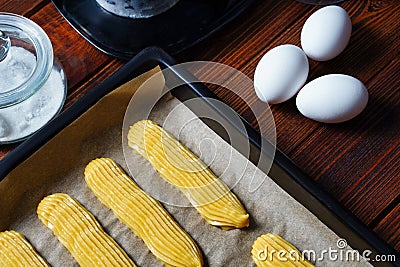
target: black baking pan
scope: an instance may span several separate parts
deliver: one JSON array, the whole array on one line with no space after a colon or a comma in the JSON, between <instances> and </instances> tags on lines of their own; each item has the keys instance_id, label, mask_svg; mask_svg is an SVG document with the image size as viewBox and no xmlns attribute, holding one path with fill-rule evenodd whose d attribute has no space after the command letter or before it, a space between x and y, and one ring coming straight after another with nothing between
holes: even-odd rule
<instances>
[{"instance_id":1,"label":"black baking pan","mask_svg":"<svg viewBox=\"0 0 400 267\"><path fill-rule=\"evenodd\" d=\"M179 72L171 67L176 63L168 54L159 48L151 47L142 51L117 72L88 93L44 127L21 144L0 162L0 182L15 168L53 137L80 116L104 96L116 88L148 70L158 65L164 68L170 68L175 78L183 81L184 85L173 90L172 94L181 101L193 98L202 99L196 109L206 109L213 112L231 125L232 129L238 131L242 136L250 141L251 147L249 160L256 164L261 155L268 157L269 148L261 150L263 137L243 119L240 117L245 128L237 124L230 113L225 112L208 99L217 99L216 95L203 84L199 83L192 84L184 81L193 80L191 74L187 72ZM264 169L276 183L314 214L340 237L346 239L349 245L356 249L363 250L368 249L373 252L371 259L375 254L386 255L395 255L397 262L370 262L377 266L400 266L400 254L369 229L365 225L321 188L286 156L277 148L271 169ZM224 130L219 126L207 120L203 120L206 124L224 139ZM263 171L263 166L258 165Z\"/></svg>"},{"instance_id":2,"label":"black baking pan","mask_svg":"<svg viewBox=\"0 0 400 267\"><path fill-rule=\"evenodd\" d=\"M105 10L98 5L95 0L51 0L55 6L62 15L82 36L99 49L108 54L123 59L129 59L146 47L151 46L157 46L162 48L170 54L175 54L199 42L217 30L240 14L251 4L252 0L182 0L165 12L149 18L141 19L134 19L117 16Z\"/></svg>"}]
</instances>

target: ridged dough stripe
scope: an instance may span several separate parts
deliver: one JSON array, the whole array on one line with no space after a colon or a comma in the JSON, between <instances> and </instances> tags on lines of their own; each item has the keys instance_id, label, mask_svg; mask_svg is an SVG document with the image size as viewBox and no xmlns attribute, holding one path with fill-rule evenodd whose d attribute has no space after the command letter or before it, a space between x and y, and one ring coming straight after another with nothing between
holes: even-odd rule
<instances>
[{"instance_id":1,"label":"ridged dough stripe","mask_svg":"<svg viewBox=\"0 0 400 267\"><path fill-rule=\"evenodd\" d=\"M103 181L104 183L104 188L109 188L113 189L109 191L124 190L128 194L126 195L132 194L130 195L136 194L136 196L140 198L139 203L143 206L139 209L142 211L142 215L144 215L143 212L142 207L145 207L145 203L146 199L142 199L148 197L142 192L138 191L134 192L131 190L130 192L126 190L129 186L126 182L124 178L122 182L125 186L121 188L116 188L114 187L115 183L108 183L106 184L107 181ZM168 224L170 222L164 217L160 217L157 213L159 209L158 210L154 209L154 207L158 207L158 205L154 205L150 207L154 213L155 215L156 213L155 219L163 221L158 223L164 223ZM156 233L162 235L165 233L158 231L158 227L153 227L149 229L158 232ZM108 181L113 181L113 177L112 175L108 177ZM143 233L146 233L148 237L151 234L147 231L143 231ZM118 205L119 210L125 210L120 207L116 202L116 205ZM102 168L101 164L96 166L100 169L101 168ZM103 168L103 171L107 172L107 168ZM100 191L104 194L108 194L106 192L102 191ZM96 172L97 175L101 175L101 173ZM176 254L179 255L179 251L176 251ZM97 190L101 190L101 188L96 188ZM132 209L132 206L128 207L126 207ZM139 186L135 188L139 189ZM135 219L133 218L131 217L131 219ZM141 225L144 225L144 221L143 224Z\"/></svg>"},{"instance_id":2,"label":"ridged dough stripe","mask_svg":"<svg viewBox=\"0 0 400 267\"><path fill-rule=\"evenodd\" d=\"M180 185L176 184L176 186L186 188L204 186L214 182L214 181L218 179L211 180L207 178L210 176L203 174L209 171L205 164L201 160L196 157L185 147L180 148L180 143L174 139L168 132L164 131L157 131L157 128L151 127L144 127L152 124L146 124L141 128L137 127L138 131L134 132L132 127L132 133L136 136L142 139L136 138L136 140L140 140L140 145L144 147L145 145L144 139L145 141L144 135L153 137L153 139L147 139L146 144L154 146L154 151L157 155L157 158L164 157L165 148L169 151L173 151L178 149L181 153L169 153L170 156L175 157L175 162L179 161L179 163L184 165L185 170L193 172L192 174L197 176L201 179L196 179L185 181L181 181L187 184ZM216 190L223 189L214 195L226 194L226 188L221 188L217 187ZM153 160L151 156L147 157L147 153L142 153L140 154L148 160L150 159ZM168 168L163 171L168 171L170 175L174 174L173 169L170 171L172 169ZM167 141L165 142L157 142L157 141ZM180 182L178 178L176 182ZM203 183L195 183L199 181ZM145 134L140 134L141 131ZM214 190L214 187L209 189ZM144 152L149 152L147 151L141 150ZM181 155L184 158L180 158ZM205 172L201 172L202 169ZM167 157L167 162L169 159ZM165 135L165 137L161 136ZM152 142L155 140L156 142Z\"/></svg>"},{"instance_id":3,"label":"ridged dough stripe","mask_svg":"<svg viewBox=\"0 0 400 267\"><path fill-rule=\"evenodd\" d=\"M215 184L219 185L222 184L221 181L214 176L212 181L209 179L205 181L203 180L201 184L197 183L198 188L193 188L193 184L188 184L189 188L180 188L192 201L193 204L202 203L207 203L213 201L226 195L229 191L225 184L225 191L219 191L217 196L215 196L215 192L212 192L212 194L204 194L203 191L207 191L207 189L213 189L214 186L217 189L221 188L221 186L215 186ZM162 150L167 149L168 143L171 143L165 141L172 140L176 142L171 149L170 147L170 151L175 151L175 148L181 144L175 140L171 138L173 137L166 132L159 131L158 133L153 131L158 128L153 126L151 127L145 128L144 132L146 143L148 145L153 149L151 150L158 152L157 159L163 156ZM204 174L206 171L190 173L193 177L193 181L199 181L198 176L199 173ZM163 143L159 142L156 144L147 141L148 140L147 136L149 135L157 140L162 140ZM163 161L154 161L154 160L150 162L159 170L162 169L168 169L168 167L162 167L157 168L157 164L164 162ZM192 154L186 157L194 160L195 163L201 162ZM215 201L214 206L221 210L221 201ZM213 223L215 225L220 225L220 222L216 223L220 218L214 218ZM188 149L184 147L178 150L184 153L188 152ZM201 209L207 209L207 204L199 207ZM165 138L161 137L161 133L165 133ZM204 196L209 198L209 200L204 201ZM212 213L209 209L207 214L212 215ZM241 204L237 199L233 202ZM205 170L205 165L200 168ZM153 157L151 155L147 158L151 159ZM140 135L136 133L136 136L140 136ZM229 194L230 196L234 196L233 194ZM194 199L197 203L193 203ZM169 160L166 158L165 162ZM175 158L174 161L178 161ZM179 172L182 173L187 173L185 172ZM181 179L184 180L185 178Z\"/></svg>"},{"instance_id":4,"label":"ridged dough stripe","mask_svg":"<svg viewBox=\"0 0 400 267\"><path fill-rule=\"evenodd\" d=\"M83 235L91 242L86 242L83 240L81 235L76 235L76 238L72 237L74 241L75 247L75 251L84 251L88 249L90 250L90 243L98 243L98 246L102 246L100 250L92 250L92 254L93 253L97 254L96 257L104 257L102 251L106 250L113 249L109 244L109 237L102 233L98 233L94 231L88 231L85 229L97 228L101 226L95 221L87 220L84 215L85 212L80 209L76 212L70 207L70 203L60 202L58 203L64 211L68 216L70 218L74 220L72 225L67 220L66 225L66 229L68 226L68 232L73 232L77 230L80 232L83 232L87 235ZM112 253L109 255L112 259L104 258L104 264L111 264L120 258ZM82 259L88 264L91 262L91 258L86 256L87 255L82 255ZM54 212L57 215L61 217L62 215L58 209L57 211L57 207L53 206ZM82 225L79 225L81 221ZM74 230L74 225L76 227Z\"/></svg>"},{"instance_id":5,"label":"ridged dough stripe","mask_svg":"<svg viewBox=\"0 0 400 267\"><path fill-rule=\"evenodd\" d=\"M209 178L208 179L210 170L185 147L179 150L183 153L186 159L192 159L192 162L180 158L180 163L184 165L183 167L189 170L194 179L186 181L187 185L183 187L178 185L183 192L190 198L190 194L199 193L198 195L203 198L197 200L201 203L206 203L226 196L231 198L232 203L237 204L237 209L243 209L240 203L233 194L228 194L229 190L227 186L222 181L216 177L211 182ZM167 142L162 143L162 148L159 143L157 144L151 143L152 148L157 158L163 157L165 148L172 151L179 147L180 143L176 141L174 144ZM173 136L166 132L163 133L169 138L162 138L161 132L156 132L154 128L146 128L146 136L150 135L157 140L172 140ZM205 194L195 189L208 187L212 194L210 195ZM170 168L162 166L157 169L161 174ZM147 159L151 157L147 158L147 153L140 154ZM177 174L169 171L169 176L175 175ZM195 165L199 165L201 166L192 168L191 163ZM154 162L154 165L163 163L161 162ZM184 180L185 176L180 175ZM195 183L199 181L202 183ZM181 156L181 153L177 154ZM181 179L175 179L178 181ZM173 160L177 161L178 159Z\"/></svg>"},{"instance_id":6,"label":"ridged dough stripe","mask_svg":"<svg viewBox=\"0 0 400 267\"><path fill-rule=\"evenodd\" d=\"M124 186L117 188L115 187L116 183L114 181L113 183L115 175L121 175L121 173L113 174L110 175L111 165L107 168L102 165L104 164L96 164L99 162L93 161L92 164L95 164L98 169L95 172L96 177L101 177L105 174L108 175L107 179L99 180L97 184L93 186L93 191L98 191L107 197L107 192L123 191L124 195L136 195L139 199L139 208L142 214L139 214L145 216L146 211L143 212L142 208L147 206L145 201L147 197L145 193L135 184L134 189L135 187L136 191L129 190L129 182L130 178L128 177L129 180L124 179L120 182L124 184ZM156 225L152 225L154 226L147 229L142 229L142 233L138 233L146 236L138 236L142 238L144 237L150 238L148 237L155 233L148 231L157 231L157 234L164 235L164 234L161 230L161 233ZM149 208L156 214L155 219L159 220L163 220L163 223L169 224L169 222L165 216L160 217L157 213L160 210L158 205L154 205ZM122 208L119 203L115 200L118 210L131 210L135 207L130 206ZM131 220L137 220L141 221L141 225L145 225L147 223L142 221L142 216L135 218L132 217L128 214ZM175 250L174 252L179 259L179 250ZM120 220L127 224L127 222L122 219ZM158 210L155 210L154 207L158 207ZM105 185L100 185L100 183L101 182ZM102 170L104 174L100 171L98 170ZM102 190L103 187L106 191ZM122 203L123 204L130 204L128 203ZM181 232L177 232L178 235ZM99 185L98 187L95 186Z\"/></svg>"},{"instance_id":7,"label":"ridged dough stripe","mask_svg":"<svg viewBox=\"0 0 400 267\"><path fill-rule=\"evenodd\" d=\"M110 180L113 181L113 179ZM153 228L156 229L158 228ZM112 182L112 184L113 184L113 183ZM142 204L143 204L143 203L142 202Z\"/></svg>"},{"instance_id":8,"label":"ridged dough stripe","mask_svg":"<svg viewBox=\"0 0 400 267\"><path fill-rule=\"evenodd\" d=\"M42 266L43 262L47 267L47 262L40 256L38 255L31 244L25 239L23 235L17 232L13 231L12 232L12 233L16 238L13 240L17 242L14 245L15 249L17 249L21 254L25 254L27 260L29 264L35 266L35 264ZM28 250L34 253L26 253L24 252Z\"/></svg>"},{"instance_id":9,"label":"ridged dough stripe","mask_svg":"<svg viewBox=\"0 0 400 267\"><path fill-rule=\"evenodd\" d=\"M278 235L274 234L266 234L257 238L253 245L251 253L254 261L258 267L274 266L291 267L313 267L314 265L307 261L302 259L302 256L298 249L290 243ZM281 260L278 256L280 251L285 251L285 254L280 257L286 260Z\"/></svg>"},{"instance_id":10,"label":"ridged dough stripe","mask_svg":"<svg viewBox=\"0 0 400 267\"><path fill-rule=\"evenodd\" d=\"M71 253L80 266L107 267L107 266L126 267L136 266L121 247L107 234L104 231L92 214L88 211L76 200L67 194L58 193L46 197L41 201L37 209L38 216L42 223L50 229L59 240Z\"/></svg>"},{"instance_id":11,"label":"ridged dough stripe","mask_svg":"<svg viewBox=\"0 0 400 267\"><path fill-rule=\"evenodd\" d=\"M104 257L101 252L113 248L108 245L108 238L101 233L97 233L94 231L87 231L86 229L96 228L100 226L95 224L97 223L86 220L84 215L80 209L76 212L73 210L71 210L69 203L59 202L60 209L64 209L64 213L72 220L73 219L73 224L70 224L67 220L66 224L67 232L70 233L76 231L86 233L83 236L87 238L91 242L86 242L83 240L81 235L76 235L76 238L72 237L74 246L76 251L83 251L92 249L92 253L98 254L95 257ZM103 260L105 265L111 264L119 258L112 254L111 252L110 257L113 259L109 260L107 257ZM90 263L91 260L90 255L82 254L82 260L86 265ZM98 243L98 246L102 246L100 250L94 250L88 246L91 243ZM62 214L58 209L57 211L57 207L52 205L55 215L62 217ZM82 225L79 225L81 221ZM77 227L74 229L74 225Z\"/></svg>"},{"instance_id":12,"label":"ridged dough stripe","mask_svg":"<svg viewBox=\"0 0 400 267\"><path fill-rule=\"evenodd\" d=\"M212 201L223 196L227 195L234 198L233 203L237 204L242 210L242 207L240 203L233 194L227 194L229 190L224 183L215 176L213 180L208 179L195 179L200 177L201 178L205 177L205 173L211 172L203 165L200 169L205 171L197 171L190 174L196 178L191 180L194 182L202 180L202 183L193 184L189 179L187 188L180 188L184 193L189 194L196 194L201 197L204 197L202 193L206 186L213 193L211 199L209 194L205 196L205 197L211 200L208 201ZM172 147L168 144L171 142L163 142L161 148L160 142L157 144L151 143L151 146L154 151L158 152L157 158L162 157L164 148L169 149L169 151L172 151L181 144L175 140L175 143ZM146 128L145 134L146 136L150 135L157 140L172 140L173 137L168 133L164 131L163 133L167 137L161 138L161 132L154 132L154 127L150 128ZM178 150L186 154L187 153L191 153L188 149L184 147L184 148ZM193 154L187 157L192 159L196 157ZM193 161L197 163L201 162L198 158ZM197 198L197 199L203 203L207 201ZM161 163L159 162L153 162L154 165ZM189 167L191 166L185 163L185 167ZM217 189L218 191L217 193L212 190ZM215 205L222 204L217 202L216 202ZM146 158L146 153L144 153L144 154ZM187 189L190 192L186 192ZM169 173L172 175L174 173ZM164 168L162 167L157 169ZM184 176L182 180L185 178Z\"/></svg>"},{"instance_id":13,"label":"ridged dough stripe","mask_svg":"<svg viewBox=\"0 0 400 267\"><path fill-rule=\"evenodd\" d=\"M157 127L147 127L143 124L144 128L140 131L145 133L141 135L144 136L142 140L146 140L147 147L152 147L152 152L156 153L157 158L165 157L164 150L175 151L177 147L181 153L167 153L170 157L166 159L167 162L171 157L175 157L174 162L179 161L189 171L191 171L190 175L196 179L186 180L182 180L187 183L187 185L181 186L174 184L182 190L185 190L196 189L200 187L207 187L213 193L211 201L216 198L220 198L226 195L231 198L233 204L237 204L238 209L244 208L242 206L234 194L228 194L229 190L227 186L219 179L215 175L211 176L210 171L203 162L185 147L177 141L174 137L157 125ZM192 161L187 161L183 159L177 159L183 153L184 158L188 159L192 159ZM149 150L146 150L147 153L140 154L149 160L151 156L147 157ZM195 167L193 169L192 165L200 165L199 168ZM160 140L163 142L151 142L155 140ZM154 164L162 164L162 162L154 162ZM172 168L166 168L163 166L159 169L163 168L168 170ZM180 179L175 179L175 182L180 182ZM171 176L177 173L170 172ZM184 174L179 177L186 178ZM136 131L136 136L140 136L137 132ZM144 146L144 141L140 142ZM201 181L201 183L197 183L195 182ZM194 194L197 190L193 190ZM147 122L146 125L150 125ZM184 171L179 173L185 173ZM217 192L213 191L217 189ZM165 137L161 136L165 135ZM153 138L146 138L151 137Z\"/></svg>"},{"instance_id":14,"label":"ridged dough stripe","mask_svg":"<svg viewBox=\"0 0 400 267\"><path fill-rule=\"evenodd\" d=\"M148 120L144 120L136 123L130 128L128 135L128 145L150 162L153 166L166 181L175 186L188 198L191 203L199 212L208 223L225 229L240 228L249 226L249 216L238 199L220 179L196 156L187 148L178 141L169 133L152 121Z\"/></svg>"},{"instance_id":15,"label":"ridged dough stripe","mask_svg":"<svg viewBox=\"0 0 400 267\"><path fill-rule=\"evenodd\" d=\"M225 195L231 197L235 195L227 194L229 190L227 186L220 181L216 176L214 180L210 181L209 176L209 171L207 167L203 164L199 164L200 159L193 160L195 161L189 161L181 160L181 163L185 165L182 167L188 168L189 171L192 171L191 175L199 179L193 179L193 184L188 181L189 189L208 186L213 195L221 197ZM169 150L175 149L173 145L169 142L166 142L162 145ZM157 136L156 133L149 131L148 135L149 134L153 134L158 139L163 140L161 136ZM182 153L187 154L192 153L186 149L181 149ZM162 156L163 152L157 149L157 155L158 157ZM196 166L193 170L191 164L193 162L193 164L201 165L198 169ZM194 183L197 181L201 181L203 183ZM232 203L238 203L235 199L231 199L235 201ZM214 184L218 186L210 186ZM170 136L169 134L169 138L173 138ZM189 156L185 158L190 158ZM187 186L183 188L188 188ZM241 208L241 205L238 206Z\"/></svg>"},{"instance_id":16,"label":"ridged dough stripe","mask_svg":"<svg viewBox=\"0 0 400 267\"><path fill-rule=\"evenodd\" d=\"M17 232L13 231L5 231L0 233L0 266L4 266L17 267L21 266L42 267L49 267L46 261L38 254L30 243L25 239L23 235Z\"/></svg>"},{"instance_id":17,"label":"ridged dough stripe","mask_svg":"<svg viewBox=\"0 0 400 267\"><path fill-rule=\"evenodd\" d=\"M191 237L180 227L163 207L160 203L143 191L113 160L106 158L100 158L89 163L85 169L85 180L88 186L103 204L112 210L118 219L129 227L136 235L142 239L154 255L167 266L202 266L203 262L201 252Z\"/></svg>"},{"instance_id":18,"label":"ridged dough stripe","mask_svg":"<svg viewBox=\"0 0 400 267\"><path fill-rule=\"evenodd\" d=\"M54 215L62 217L65 212L70 221L63 222L60 219L61 224L65 223L65 227L68 233L72 233L75 231L82 232L86 234L86 238L91 242L86 242L83 240L81 235L76 235L77 238L71 237L74 241L73 243L76 251L84 251L90 249L90 243L96 243L100 248L100 250L93 249L91 252L97 254L97 257L103 257L102 251L113 250L112 246L109 245L109 241L107 236L102 233L97 233L91 230L87 231L86 229L99 228L100 226L97 222L92 220L92 217L89 221L86 215L85 217L85 211L78 206L77 208L78 212L76 212L72 206L67 202L60 201L58 204L60 206L52 205L51 207L54 211ZM113 253L108 254L112 258L106 257L104 259L104 264L111 264L114 262L120 260ZM85 254L81 257L89 264L92 259ZM58 226L62 229L62 225ZM73 222L70 224L69 222Z\"/></svg>"}]
</instances>

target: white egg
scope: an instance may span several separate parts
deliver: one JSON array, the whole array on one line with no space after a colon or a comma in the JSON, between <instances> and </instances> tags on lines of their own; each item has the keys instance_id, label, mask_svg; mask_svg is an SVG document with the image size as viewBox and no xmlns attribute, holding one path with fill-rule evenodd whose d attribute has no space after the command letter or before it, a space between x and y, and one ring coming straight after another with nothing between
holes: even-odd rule
<instances>
[{"instance_id":1,"label":"white egg","mask_svg":"<svg viewBox=\"0 0 400 267\"><path fill-rule=\"evenodd\" d=\"M350 39L352 28L351 20L347 12L342 8L338 6L327 6L316 11L307 19L302 29L301 36L301 46L308 57L318 61L327 61L339 55L346 47Z\"/></svg>"},{"instance_id":2,"label":"white egg","mask_svg":"<svg viewBox=\"0 0 400 267\"><path fill-rule=\"evenodd\" d=\"M366 106L368 101L368 91L362 82L351 76L340 74L330 74L318 78L310 82L303 87L298 94L296 100L296 104L299 111L305 116L316 121L328 123L337 123L349 120L361 113Z\"/></svg>"},{"instance_id":3,"label":"white egg","mask_svg":"<svg viewBox=\"0 0 400 267\"><path fill-rule=\"evenodd\" d=\"M261 59L256 68L254 78L254 85L256 93L259 99L270 104L274 104L283 102L295 95L304 84L307 78L309 70L309 66L307 57L301 49L294 45L281 45L270 50Z\"/></svg>"}]
</instances>

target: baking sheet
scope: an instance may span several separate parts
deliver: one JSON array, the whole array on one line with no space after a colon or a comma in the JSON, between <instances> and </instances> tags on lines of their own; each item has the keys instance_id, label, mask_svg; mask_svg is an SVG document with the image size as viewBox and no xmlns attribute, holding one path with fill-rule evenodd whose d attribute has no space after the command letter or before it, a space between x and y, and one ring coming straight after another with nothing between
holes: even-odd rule
<instances>
[{"instance_id":1,"label":"baking sheet","mask_svg":"<svg viewBox=\"0 0 400 267\"><path fill-rule=\"evenodd\" d=\"M121 143L123 117L130 98L137 89L156 69L122 86L105 97L13 171L0 183L0 193L2 200L0 204L0 230L13 229L22 232L43 257L53 266L77 266L73 258L44 225L37 219L36 208L41 199L46 195L57 192L67 193L78 199L88 210L92 212L104 228L125 250L132 259L140 266L161 266L142 241L138 238L95 198L84 182L83 175L84 168L89 161L97 157L111 157L127 171ZM179 139L206 162L210 164L210 168L227 183L245 206L251 217L251 225L248 229L225 231L207 224L194 208L164 205L177 221L196 241L202 250L206 263L210 266L255 266L251 258L251 245L259 235L270 232L279 234L302 250L315 250L317 253L330 248L337 249L336 242L340 238L323 224L313 215L267 177L261 187L254 192L250 192L249 184L254 174L259 178L266 176L240 154L233 149L198 119L175 98L168 96L162 99L150 117L161 124L172 109L179 122L190 121L180 133ZM135 179L144 187L146 179L153 185L163 186L162 180L146 161L133 153L126 155L137 164L135 168L130 168ZM367 262L330 262L325 260L316 266L369 266ZM166 187L165 192L171 192L175 200L187 201L174 189ZM180 129L180 125L166 124L166 129L174 133ZM201 146L198 140L210 140L208 144ZM163 84L161 79L158 85L161 89ZM238 175L243 177L238 181ZM157 86L152 82L151 87Z\"/></svg>"}]
</instances>

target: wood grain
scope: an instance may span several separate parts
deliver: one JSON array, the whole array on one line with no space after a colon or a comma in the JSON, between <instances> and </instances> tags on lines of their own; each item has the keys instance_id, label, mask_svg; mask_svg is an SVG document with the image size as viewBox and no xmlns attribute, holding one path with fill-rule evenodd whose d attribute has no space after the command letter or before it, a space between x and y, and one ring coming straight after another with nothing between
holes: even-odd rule
<instances>
[{"instance_id":1,"label":"wood grain","mask_svg":"<svg viewBox=\"0 0 400 267\"><path fill-rule=\"evenodd\" d=\"M370 94L370 99L368 107L358 118L343 124L331 126L322 126L292 153L291 157L324 187L348 207L367 224L372 222L379 213L395 199L399 193L399 187L400 178L393 165L389 170L388 174L382 167L386 161L399 160L390 156L393 151L399 148L400 140L398 136L399 122L399 96L398 71L400 60L388 66L389 72L378 75L367 84ZM380 199L376 197L376 191L382 193L383 189L385 192ZM305 158L312 152L313 161ZM392 186L385 185L388 180L393 182ZM329 144L322 140L331 140ZM367 205L368 212L364 210ZM329 158L323 155L328 154Z\"/></svg>"},{"instance_id":2,"label":"wood grain","mask_svg":"<svg viewBox=\"0 0 400 267\"><path fill-rule=\"evenodd\" d=\"M35 0L4 0L0 2L1 12L7 12L25 16L29 18L29 15L34 13L38 10L43 6L49 3L49 1Z\"/></svg>"},{"instance_id":3,"label":"wood grain","mask_svg":"<svg viewBox=\"0 0 400 267\"><path fill-rule=\"evenodd\" d=\"M384 217L374 229L375 233L376 232L387 241L387 242L391 244L395 244L394 246L397 251L400 251L400 236L398 235L398 231L400 223L400 204L399 204L390 212Z\"/></svg>"},{"instance_id":4,"label":"wood grain","mask_svg":"<svg viewBox=\"0 0 400 267\"><path fill-rule=\"evenodd\" d=\"M98 50L83 38L70 26L56 10L52 3L49 3L32 16L30 18L43 28L52 41L54 53L55 57L59 59L65 70L68 71L67 76L69 88L74 88L75 85L88 77L90 77L101 67L110 62L111 58Z\"/></svg>"},{"instance_id":5,"label":"wood grain","mask_svg":"<svg viewBox=\"0 0 400 267\"><path fill-rule=\"evenodd\" d=\"M335 125L317 123L301 116L297 110L293 99L271 107L275 122L278 147L290 157L326 190L330 193L386 241L400 251L400 109L400 0L354 0L341 3L350 15L353 25L353 32L350 43L344 52L336 58L327 62L317 62L310 60L310 74L308 80L330 73L344 73L357 77L366 84L370 94L370 101L365 111L358 117L348 122ZM299 45L301 28L305 21L318 7L305 5L295 1L274 1L256 0L252 6L229 24L200 43L176 56L179 62L198 60L213 61L229 65L241 71L252 79L255 68L260 59L267 51L276 46L289 43ZM49 36L54 46L54 53L63 65L69 84L67 100L64 109L69 107L89 91L119 69L124 62L112 58L101 53L80 36L62 17L48 0L24 0L18 1L0 0L0 10L25 15L39 24ZM267 131L272 135L270 117L265 104L258 100L252 87L238 83L237 86L241 97L219 86L210 86L224 101L251 122L255 126ZM218 78L228 81L231 77L217 72L211 68L204 67L196 70L196 74L203 78L212 79ZM0 160L4 157L18 145L0 146ZM246 102L262 115L259 121L255 121L251 111Z\"/></svg>"},{"instance_id":6,"label":"wood grain","mask_svg":"<svg viewBox=\"0 0 400 267\"><path fill-rule=\"evenodd\" d=\"M400 176L396 167L400 160L394 152L398 150L400 145L399 130L399 104L400 98L399 67L398 62L400 39L398 32L400 11L400 3L396 1L381 1L377 2L361 1L347 1L342 6L350 13L353 24L353 32L350 44L340 56L328 62L310 62L310 80L329 73L343 73L355 76L366 83L370 93L369 107L359 117L349 122L338 125L326 125L311 121L301 116L297 111L293 100L272 107L276 125L278 146L328 191L346 206L357 216L372 228L393 208L393 203L399 202L400 187ZM255 67L262 55L271 48L281 44L290 43L298 45L301 28L305 20L316 8L305 7L306 12L299 18L295 16L298 6L285 6L285 13L291 14L284 32L267 40L260 28L268 23L261 24L245 23L235 30L242 33L229 42L232 46L239 43L241 48L261 47L250 49L236 49L228 45L223 54L219 54L220 50L212 54L213 50L200 51L200 58L204 60L212 60L228 64L237 68L252 78ZM227 103L244 116L247 110L242 100L235 95L227 93L222 88L215 88L215 92ZM254 92L246 88L245 98L250 99L249 103L257 102ZM259 19L267 21L268 13L261 8L256 12ZM397 237L388 241L397 248L400 244ZM243 39L243 35L253 35L256 31L260 36ZM399 236L398 226L392 231ZM264 44L260 46L262 38L264 38ZM216 40L209 39L210 44Z\"/></svg>"},{"instance_id":7,"label":"wood grain","mask_svg":"<svg viewBox=\"0 0 400 267\"><path fill-rule=\"evenodd\" d=\"M123 66L124 62L113 58L110 62L105 65L100 67L98 71L94 74L88 77L88 79L82 81L82 83L75 86L67 97L66 104L64 105L64 109L68 108L72 105L89 91L98 85L103 81L112 75L117 71Z\"/></svg>"}]
</instances>

